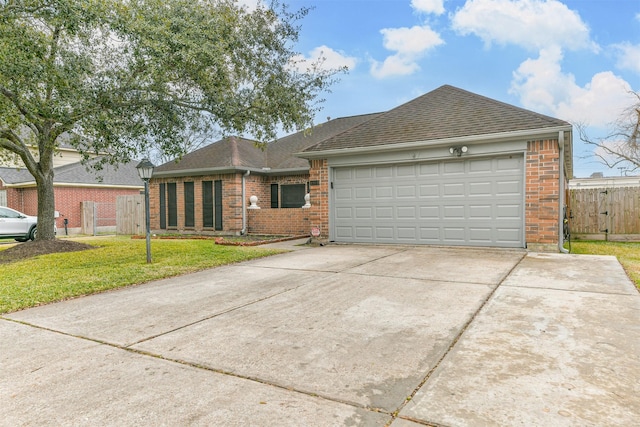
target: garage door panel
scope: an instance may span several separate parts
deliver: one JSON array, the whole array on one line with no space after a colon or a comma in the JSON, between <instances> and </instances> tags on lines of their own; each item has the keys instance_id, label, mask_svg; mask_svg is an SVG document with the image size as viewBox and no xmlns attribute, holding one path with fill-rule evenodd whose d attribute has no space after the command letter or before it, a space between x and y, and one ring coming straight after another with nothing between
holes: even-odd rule
<instances>
[{"instance_id":1,"label":"garage door panel","mask_svg":"<svg viewBox=\"0 0 640 427\"><path fill-rule=\"evenodd\" d=\"M379 186L381 187L376 187L375 190L376 199L383 199L387 198L389 199L393 198L393 187L391 186Z\"/></svg>"},{"instance_id":2,"label":"garage door panel","mask_svg":"<svg viewBox=\"0 0 640 427\"><path fill-rule=\"evenodd\" d=\"M495 163L497 172L522 172L522 156L510 156L496 159Z\"/></svg>"},{"instance_id":3,"label":"garage door panel","mask_svg":"<svg viewBox=\"0 0 640 427\"><path fill-rule=\"evenodd\" d=\"M490 227L469 227L469 238L470 242L477 243L483 243L488 244L492 242L493 229Z\"/></svg>"},{"instance_id":4,"label":"garage door panel","mask_svg":"<svg viewBox=\"0 0 640 427\"><path fill-rule=\"evenodd\" d=\"M415 165L400 165L396 167L396 176L400 178L413 177L415 177L416 173L415 172Z\"/></svg>"},{"instance_id":5,"label":"garage door panel","mask_svg":"<svg viewBox=\"0 0 640 427\"><path fill-rule=\"evenodd\" d=\"M522 187L521 181L513 180L500 180L496 182L496 195L517 195L521 194L521 185Z\"/></svg>"},{"instance_id":6,"label":"garage door panel","mask_svg":"<svg viewBox=\"0 0 640 427\"><path fill-rule=\"evenodd\" d=\"M469 173L488 173L492 172L493 163L491 159L479 159L477 160L471 160L468 162L469 166Z\"/></svg>"},{"instance_id":7,"label":"garage door panel","mask_svg":"<svg viewBox=\"0 0 640 427\"><path fill-rule=\"evenodd\" d=\"M492 194L492 182L488 180L484 181L472 182L468 184L469 190L469 196L487 196Z\"/></svg>"},{"instance_id":8,"label":"garage door panel","mask_svg":"<svg viewBox=\"0 0 640 427\"><path fill-rule=\"evenodd\" d=\"M345 201L350 202L353 198L353 193L352 188L336 188L335 193L335 199L338 201Z\"/></svg>"},{"instance_id":9,"label":"garage door panel","mask_svg":"<svg viewBox=\"0 0 640 427\"><path fill-rule=\"evenodd\" d=\"M440 197L440 186L436 184L424 184L419 186L419 195L421 199L426 198L435 198Z\"/></svg>"},{"instance_id":10,"label":"garage door panel","mask_svg":"<svg viewBox=\"0 0 640 427\"><path fill-rule=\"evenodd\" d=\"M522 215L522 210L520 205L513 205L497 204L496 209L495 218L504 220L509 219L514 219L519 220Z\"/></svg>"},{"instance_id":11,"label":"garage door panel","mask_svg":"<svg viewBox=\"0 0 640 427\"><path fill-rule=\"evenodd\" d=\"M355 219L360 220L369 220L373 219L373 208L371 207L357 207L355 210Z\"/></svg>"},{"instance_id":12,"label":"garage door panel","mask_svg":"<svg viewBox=\"0 0 640 427\"><path fill-rule=\"evenodd\" d=\"M355 237L353 231L353 227L347 226L337 226L336 229L336 237L339 239L351 239Z\"/></svg>"},{"instance_id":13,"label":"garage door panel","mask_svg":"<svg viewBox=\"0 0 640 427\"><path fill-rule=\"evenodd\" d=\"M524 208L523 204L524 170L523 154L493 158L465 159L397 165L381 165L364 168L337 168L333 170L334 188L332 203L333 236L335 240L347 242L370 242L520 247L524 246Z\"/></svg>"},{"instance_id":14,"label":"garage door panel","mask_svg":"<svg viewBox=\"0 0 640 427\"><path fill-rule=\"evenodd\" d=\"M363 239L369 239L369 240L373 239L374 233L374 227L370 226L357 226L359 227L355 227L355 234L356 238Z\"/></svg>"},{"instance_id":15,"label":"garage door panel","mask_svg":"<svg viewBox=\"0 0 640 427\"><path fill-rule=\"evenodd\" d=\"M482 219L491 220L493 216L493 209L492 205L469 205L468 217L470 220L477 219Z\"/></svg>"},{"instance_id":16,"label":"garage door panel","mask_svg":"<svg viewBox=\"0 0 640 427\"><path fill-rule=\"evenodd\" d=\"M452 242L460 243L466 241L465 236L465 227L444 227L443 230L444 243L454 243Z\"/></svg>"},{"instance_id":17,"label":"garage door panel","mask_svg":"<svg viewBox=\"0 0 640 427\"><path fill-rule=\"evenodd\" d=\"M391 178L393 175L393 167L389 166L385 167L380 166L375 168L375 177L378 178Z\"/></svg>"},{"instance_id":18,"label":"garage door panel","mask_svg":"<svg viewBox=\"0 0 640 427\"><path fill-rule=\"evenodd\" d=\"M377 219L384 220L388 220L393 219L393 207L389 206L383 206L379 207L375 207L375 218Z\"/></svg>"},{"instance_id":19,"label":"garage door panel","mask_svg":"<svg viewBox=\"0 0 640 427\"><path fill-rule=\"evenodd\" d=\"M465 205L445 205L442 210L443 214L442 218L446 221L452 219L465 219Z\"/></svg>"},{"instance_id":20,"label":"garage door panel","mask_svg":"<svg viewBox=\"0 0 640 427\"><path fill-rule=\"evenodd\" d=\"M363 179L371 179L373 176L373 172L372 168L367 167L369 168L359 168L355 169L355 178L356 180Z\"/></svg>"},{"instance_id":21,"label":"garage door panel","mask_svg":"<svg viewBox=\"0 0 640 427\"><path fill-rule=\"evenodd\" d=\"M418 165L418 173L420 177L428 177L439 176L440 172L440 164L438 163L424 163Z\"/></svg>"},{"instance_id":22,"label":"garage door panel","mask_svg":"<svg viewBox=\"0 0 640 427\"><path fill-rule=\"evenodd\" d=\"M455 175L460 174L464 174L465 172L465 166L464 162L459 161L457 162L444 162L443 165L442 171L442 175L446 175L453 174Z\"/></svg>"},{"instance_id":23,"label":"garage door panel","mask_svg":"<svg viewBox=\"0 0 640 427\"><path fill-rule=\"evenodd\" d=\"M356 201L357 200L372 200L374 192L373 188L369 187L357 187L354 192Z\"/></svg>"},{"instance_id":24,"label":"garage door panel","mask_svg":"<svg viewBox=\"0 0 640 427\"><path fill-rule=\"evenodd\" d=\"M416 186L414 185L400 185L396 187L397 189L397 197L400 198L408 198L415 199L416 195Z\"/></svg>"},{"instance_id":25,"label":"garage door panel","mask_svg":"<svg viewBox=\"0 0 640 427\"><path fill-rule=\"evenodd\" d=\"M414 221L417 219L416 216L416 207L414 206L398 206L396 209L396 217L399 219L410 219Z\"/></svg>"},{"instance_id":26,"label":"garage door panel","mask_svg":"<svg viewBox=\"0 0 640 427\"><path fill-rule=\"evenodd\" d=\"M465 196L465 184L461 182L459 183L446 183L442 185L443 191L443 197L454 196Z\"/></svg>"},{"instance_id":27,"label":"garage door panel","mask_svg":"<svg viewBox=\"0 0 640 427\"><path fill-rule=\"evenodd\" d=\"M398 239L416 241L417 239L416 227L404 227L401 226L397 227L397 235Z\"/></svg>"},{"instance_id":28,"label":"garage door panel","mask_svg":"<svg viewBox=\"0 0 640 427\"><path fill-rule=\"evenodd\" d=\"M509 243L511 244L519 242L521 238L521 230L516 227L511 228L497 228L496 231L497 241L503 243Z\"/></svg>"},{"instance_id":29,"label":"garage door panel","mask_svg":"<svg viewBox=\"0 0 640 427\"><path fill-rule=\"evenodd\" d=\"M440 206L421 206L419 210L420 214L420 219L423 220L438 220L440 217Z\"/></svg>"},{"instance_id":30,"label":"garage door panel","mask_svg":"<svg viewBox=\"0 0 640 427\"><path fill-rule=\"evenodd\" d=\"M440 243L442 239L441 238L440 227L420 227L420 232L419 236L421 241L429 243Z\"/></svg>"},{"instance_id":31,"label":"garage door panel","mask_svg":"<svg viewBox=\"0 0 640 427\"><path fill-rule=\"evenodd\" d=\"M375 235L376 239L387 240L387 241L391 240L391 242L394 238L394 228L392 227L384 227L380 226L375 228Z\"/></svg>"}]
</instances>

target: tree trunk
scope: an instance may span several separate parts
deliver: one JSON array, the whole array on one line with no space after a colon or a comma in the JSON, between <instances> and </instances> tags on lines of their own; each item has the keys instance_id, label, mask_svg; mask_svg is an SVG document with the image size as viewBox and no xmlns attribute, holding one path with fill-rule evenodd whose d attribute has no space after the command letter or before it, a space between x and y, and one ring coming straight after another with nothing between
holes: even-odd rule
<instances>
[{"instance_id":1,"label":"tree trunk","mask_svg":"<svg viewBox=\"0 0 640 427\"><path fill-rule=\"evenodd\" d=\"M39 143L39 158L34 175L37 187L38 205L37 240L55 240L55 234L54 227L55 221L55 205L54 182L53 157L53 150L47 150L47 147L53 146L53 142L49 142L50 135L47 132Z\"/></svg>"}]
</instances>

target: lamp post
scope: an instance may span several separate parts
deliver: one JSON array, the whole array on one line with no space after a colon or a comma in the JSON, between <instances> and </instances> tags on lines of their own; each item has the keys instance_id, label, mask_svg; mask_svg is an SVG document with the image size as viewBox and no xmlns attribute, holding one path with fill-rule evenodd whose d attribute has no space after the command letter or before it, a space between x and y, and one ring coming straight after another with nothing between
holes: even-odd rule
<instances>
[{"instance_id":1,"label":"lamp post","mask_svg":"<svg viewBox=\"0 0 640 427\"><path fill-rule=\"evenodd\" d=\"M146 236L146 249L147 263L151 263L150 238L150 217L149 194L149 181L153 174L154 164L150 162L148 158L144 158L136 167L140 178L144 181L145 199L145 214Z\"/></svg>"}]
</instances>

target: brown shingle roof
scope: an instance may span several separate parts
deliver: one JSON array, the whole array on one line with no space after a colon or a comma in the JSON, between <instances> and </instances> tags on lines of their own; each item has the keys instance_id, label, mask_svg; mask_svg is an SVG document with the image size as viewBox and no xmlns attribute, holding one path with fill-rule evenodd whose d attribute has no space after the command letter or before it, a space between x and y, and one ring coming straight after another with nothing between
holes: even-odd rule
<instances>
[{"instance_id":1,"label":"brown shingle roof","mask_svg":"<svg viewBox=\"0 0 640 427\"><path fill-rule=\"evenodd\" d=\"M269 144L267 148L268 162L268 166L272 169L309 168L308 160L294 157L293 154L300 152L318 143L371 120L383 113L368 114L335 119L314 126L310 129L291 135L282 138Z\"/></svg>"},{"instance_id":2,"label":"brown shingle roof","mask_svg":"<svg viewBox=\"0 0 640 427\"><path fill-rule=\"evenodd\" d=\"M228 137L187 154L178 162L172 161L159 166L154 171L154 175L170 174L175 175L183 171L187 174L196 171L201 171L227 169L231 170L247 168L261 170L267 168L273 171L297 169L304 170L309 168L308 160L295 157L294 154L300 152L309 147L367 121L382 113L376 113L335 119L314 126L310 129L287 136L270 143L263 149L256 147L256 141L237 137Z\"/></svg>"},{"instance_id":3,"label":"brown shingle roof","mask_svg":"<svg viewBox=\"0 0 640 427\"><path fill-rule=\"evenodd\" d=\"M374 118L367 123L325 140L318 144L305 150L305 152L314 152L424 141L527 130L534 130L571 125L564 121L530 111L475 94L449 85L445 85Z\"/></svg>"},{"instance_id":4,"label":"brown shingle roof","mask_svg":"<svg viewBox=\"0 0 640 427\"><path fill-rule=\"evenodd\" d=\"M256 146L257 142L252 140L231 136L223 139L192 152L185 155L178 161L174 161L168 162L159 166L154 169L154 174L159 173L172 172L230 168L228 169L243 168L259 168L266 167L266 153L261 149Z\"/></svg>"}]
</instances>

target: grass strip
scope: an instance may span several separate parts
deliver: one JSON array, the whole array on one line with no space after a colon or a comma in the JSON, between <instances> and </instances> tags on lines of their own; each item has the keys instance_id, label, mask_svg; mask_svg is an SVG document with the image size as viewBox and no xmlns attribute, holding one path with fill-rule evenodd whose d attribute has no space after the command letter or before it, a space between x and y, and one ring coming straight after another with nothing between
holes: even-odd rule
<instances>
[{"instance_id":1,"label":"grass strip","mask_svg":"<svg viewBox=\"0 0 640 427\"><path fill-rule=\"evenodd\" d=\"M84 238L81 242L93 245L95 249L76 252L57 253L40 256L2 265L2 274L0 278L0 314L48 303L188 273L223 265L276 254L283 251L256 247L245 247L216 245L210 240L154 240L151 245L152 263L146 264L145 240L137 240L126 237L112 238Z\"/></svg>"}]
</instances>

